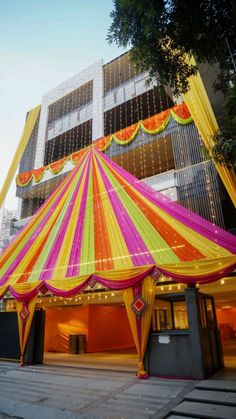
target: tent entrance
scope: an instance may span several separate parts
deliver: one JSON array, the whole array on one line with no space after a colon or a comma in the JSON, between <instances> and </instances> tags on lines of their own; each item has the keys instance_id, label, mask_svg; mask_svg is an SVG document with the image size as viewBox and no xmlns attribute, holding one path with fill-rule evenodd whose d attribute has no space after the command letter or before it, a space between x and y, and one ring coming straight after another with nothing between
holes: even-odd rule
<instances>
[{"instance_id":1,"label":"tent entrance","mask_svg":"<svg viewBox=\"0 0 236 419\"><path fill-rule=\"evenodd\" d=\"M92 304L64 307L46 307L46 314L45 336L44 351L44 363L48 364L52 364L83 367L88 368L98 368L136 371L137 363L137 353L124 304L122 302L113 304Z\"/></svg>"}]
</instances>

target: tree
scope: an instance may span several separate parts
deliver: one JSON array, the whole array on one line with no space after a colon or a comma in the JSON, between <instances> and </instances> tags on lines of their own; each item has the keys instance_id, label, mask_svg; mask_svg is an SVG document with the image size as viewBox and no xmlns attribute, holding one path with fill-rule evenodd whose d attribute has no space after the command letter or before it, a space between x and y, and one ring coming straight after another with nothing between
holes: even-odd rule
<instances>
[{"instance_id":1,"label":"tree","mask_svg":"<svg viewBox=\"0 0 236 419\"><path fill-rule=\"evenodd\" d=\"M225 89L232 74L233 59L236 53L236 29L232 5L230 0L113 0L114 9L111 13L112 21L107 38L109 43L115 42L120 46L132 48L131 56L139 68L149 71L150 79L156 79L159 84L169 84L175 94L185 93L188 89L188 83L187 78L197 72L197 67L189 63L189 59L193 53L198 62L218 63L220 71L219 77L215 84L217 88Z\"/></svg>"},{"instance_id":2,"label":"tree","mask_svg":"<svg viewBox=\"0 0 236 419\"><path fill-rule=\"evenodd\" d=\"M211 151L211 155L215 161L221 163L225 163L230 164L236 171L236 85L230 89L226 98L225 105L225 114L220 124L221 130L216 133L213 139L215 143Z\"/></svg>"}]
</instances>

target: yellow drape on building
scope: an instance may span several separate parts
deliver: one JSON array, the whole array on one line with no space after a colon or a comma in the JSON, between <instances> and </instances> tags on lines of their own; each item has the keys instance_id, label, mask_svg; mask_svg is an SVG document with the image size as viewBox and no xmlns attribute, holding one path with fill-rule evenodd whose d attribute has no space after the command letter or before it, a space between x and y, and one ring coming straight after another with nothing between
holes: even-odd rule
<instances>
[{"instance_id":1,"label":"yellow drape on building","mask_svg":"<svg viewBox=\"0 0 236 419\"><path fill-rule=\"evenodd\" d=\"M147 344L151 321L154 302L155 296L155 284L153 279L149 276L148 276L137 286L124 290L123 297L124 295L124 300L130 325L138 355L139 361L137 376L140 378L147 378L147 373L144 368L143 362ZM141 296L146 304L146 308L143 313L139 315L133 310L132 305L135 299L140 296Z\"/></svg>"},{"instance_id":2,"label":"yellow drape on building","mask_svg":"<svg viewBox=\"0 0 236 419\"><path fill-rule=\"evenodd\" d=\"M26 303L27 302L21 302L17 301L16 304L18 322L19 338L20 342L21 362L21 366L25 365L24 364L24 353L26 346L34 314L36 304L37 296L35 296L35 297Z\"/></svg>"},{"instance_id":3,"label":"yellow drape on building","mask_svg":"<svg viewBox=\"0 0 236 419\"><path fill-rule=\"evenodd\" d=\"M206 91L199 72L196 76L192 76L188 79L190 88L188 92L182 95L183 99L187 105L196 126L201 136L207 150L210 152L214 144L212 137L220 127L218 125ZM236 207L236 176L234 170L226 165L218 163L214 161L215 166L235 207ZM191 59L191 64L196 64L193 56Z\"/></svg>"},{"instance_id":4,"label":"yellow drape on building","mask_svg":"<svg viewBox=\"0 0 236 419\"><path fill-rule=\"evenodd\" d=\"M14 156L11 163L9 170L0 193L0 209L3 204L10 186L12 181L14 177L18 166L22 157L31 135L36 123L41 108L41 104L30 111L27 117L25 124L24 129L22 134Z\"/></svg>"}]
</instances>

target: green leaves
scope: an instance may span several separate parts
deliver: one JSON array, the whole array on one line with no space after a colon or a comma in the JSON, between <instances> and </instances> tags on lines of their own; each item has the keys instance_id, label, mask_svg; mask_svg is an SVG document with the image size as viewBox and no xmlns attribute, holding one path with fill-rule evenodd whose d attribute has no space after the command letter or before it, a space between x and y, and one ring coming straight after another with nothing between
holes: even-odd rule
<instances>
[{"instance_id":1,"label":"green leaves","mask_svg":"<svg viewBox=\"0 0 236 419\"><path fill-rule=\"evenodd\" d=\"M186 92L188 88L187 77L196 74L196 67L186 63L186 57L194 54L199 62L218 62L220 70L220 75L215 84L217 88L225 89L232 74L232 62L226 41L226 37L232 54L236 54L235 36L236 30L234 26L233 13L230 2L226 0L190 0L185 2L181 0L114 0L114 9L111 13L112 21L107 38L109 43L114 42L123 47L132 47L132 58L139 67L149 71L151 78L155 78L157 83L170 84L175 95Z\"/></svg>"}]
</instances>

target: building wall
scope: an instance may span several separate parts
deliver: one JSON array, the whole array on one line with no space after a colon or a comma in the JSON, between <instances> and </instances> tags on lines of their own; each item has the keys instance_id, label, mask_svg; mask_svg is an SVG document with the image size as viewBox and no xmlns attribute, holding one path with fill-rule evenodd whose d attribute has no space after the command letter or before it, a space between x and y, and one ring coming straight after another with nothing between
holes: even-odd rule
<instances>
[{"instance_id":1,"label":"building wall","mask_svg":"<svg viewBox=\"0 0 236 419\"><path fill-rule=\"evenodd\" d=\"M2 217L2 221L0 225L0 250L4 248L14 236L17 232L18 228L14 226L14 222L16 218L16 211L6 210L8 209L3 209Z\"/></svg>"},{"instance_id":2,"label":"building wall","mask_svg":"<svg viewBox=\"0 0 236 419\"><path fill-rule=\"evenodd\" d=\"M35 168L41 167L44 163L44 156L45 144L47 136L49 106L64 96L67 95L86 83L92 80L93 82L93 95L92 110L91 105L87 105L88 109L84 111L89 119L92 113L92 140L103 136L103 62L100 60L89 67L55 88L42 97L42 101L41 114L39 123L38 138L36 150L35 164ZM69 124L68 129L74 127L73 116L71 119L71 127Z\"/></svg>"}]
</instances>

